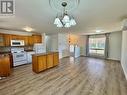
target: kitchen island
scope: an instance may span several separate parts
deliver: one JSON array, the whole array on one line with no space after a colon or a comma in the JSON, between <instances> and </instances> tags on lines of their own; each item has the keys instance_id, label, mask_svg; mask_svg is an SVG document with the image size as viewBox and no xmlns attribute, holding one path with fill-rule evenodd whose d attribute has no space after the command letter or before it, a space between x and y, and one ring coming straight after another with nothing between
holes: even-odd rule
<instances>
[{"instance_id":1,"label":"kitchen island","mask_svg":"<svg viewBox=\"0 0 127 95\"><path fill-rule=\"evenodd\" d=\"M32 56L32 68L33 72L38 73L39 73L50 68L57 66L59 63L59 53L57 52L50 52L46 53L34 54Z\"/></svg>"}]
</instances>

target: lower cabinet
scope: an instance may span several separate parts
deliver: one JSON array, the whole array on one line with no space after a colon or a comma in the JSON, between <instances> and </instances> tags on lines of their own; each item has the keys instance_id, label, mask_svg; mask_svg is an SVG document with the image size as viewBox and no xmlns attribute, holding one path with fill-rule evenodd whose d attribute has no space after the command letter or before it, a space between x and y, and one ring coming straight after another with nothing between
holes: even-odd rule
<instances>
[{"instance_id":1,"label":"lower cabinet","mask_svg":"<svg viewBox=\"0 0 127 95\"><path fill-rule=\"evenodd\" d=\"M47 56L47 68L49 68L53 67L53 53L49 54Z\"/></svg>"},{"instance_id":2,"label":"lower cabinet","mask_svg":"<svg viewBox=\"0 0 127 95\"><path fill-rule=\"evenodd\" d=\"M56 52L51 52L53 53L38 54L33 54L32 57L32 68L33 72L38 73L45 70L53 67L58 65L59 63L59 56L57 55L60 55Z\"/></svg>"},{"instance_id":3,"label":"lower cabinet","mask_svg":"<svg viewBox=\"0 0 127 95\"><path fill-rule=\"evenodd\" d=\"M33 71L37 73L42 71L43 70L47 69L46 68L46 55L41 55L43 56L32 56L32 67Z\"/></svg>"},{"instance_id":4,"label":"lower cabinet","mask_svg":"<svg viewBox=\"0 0 127 95\"><path fill-rule=\"evenodd\" d=\"M38 66L39 64L38 68L39 72L42 70L45 70L46 68L46 56L45 55L43 56L38 57L37 61L38 59Z\"/></svg>"},{"instance_id":5,"label":"lower cabinet","mask_svg":"<svg viewBox=\"0 0 127 95\"><path fill-rule=\"evenodd\" d=\"M8 55L0 55L0 77L5 77L9 76L11 72L10 61L10 56Z\"/></svg>"},{"instance_id":6,"label":"lower cabinet","mask_svg":"<svg viewBox=\"0 0 127 95\"><path fill-rule=\"evenodd\" d=\"M57 52L53 54L53 65L56 66L59 64L59 53Z\"/></svg>"}]
</instances>

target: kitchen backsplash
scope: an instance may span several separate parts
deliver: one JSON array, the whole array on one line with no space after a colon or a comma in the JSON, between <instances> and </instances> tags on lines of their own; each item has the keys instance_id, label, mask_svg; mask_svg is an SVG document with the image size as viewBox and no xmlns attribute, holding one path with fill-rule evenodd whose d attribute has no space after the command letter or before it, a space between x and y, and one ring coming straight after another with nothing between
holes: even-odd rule
<instances>
[{"instance_id":1,"label":"kitchen backsplash","mask_svg":"<svg viewBox=\"0 0 127 95\"><path fill-rule=\"evenodd\" d=\"M33 50L33 46L25 46L24 49L27 50Z\"/></svg>"},{"instance_id":2,"label":"kitchen backsplash","mask_svg":"<svg viewBox=\"0 0 127 95\"><path fill-rule=\"evenodd\" d=\"M10 52L11 47L1 47L0 45L0 52Z\"/></svg>"},{"instance_id":3,"label":"kitchen backsplash","mask_svg":"<svg viewBox=\"0 0 127 95\"><path fill-rule=\"evenodd\" d=\"M10 49L14 47L4 47L0 46L0 53L5 52L10 52L12 50ZM24 49L27 50L33 50L33 46L24 46Z\"/></svg>"}]
</instances>

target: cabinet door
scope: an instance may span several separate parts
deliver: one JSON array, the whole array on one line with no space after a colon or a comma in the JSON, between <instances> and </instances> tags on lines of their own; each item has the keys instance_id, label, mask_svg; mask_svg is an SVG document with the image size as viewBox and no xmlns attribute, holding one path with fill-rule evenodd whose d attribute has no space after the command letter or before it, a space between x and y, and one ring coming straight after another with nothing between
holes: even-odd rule
<instances>
[{"instance_id":1,"label":"cabinet door","mask_svg":"<svg viewBox=\"0 0 127 95\"><path fill-rule=\"evenodd\" d=\"M4 46L4 35L2 34L0 34L0 46Z\"/></svg>"},{"instance_id":2,"label":"cabinet door","mask_svg":"<svg viewBox=\"0 0 127 95\"><path fill-rule=\"evenodd\" d=\"M52 54L48 54L47 57L47 68L49 68L53 67L53 52Z\"/></svg>"},{"instance_id":3,"label":"cabinet door","mask_svg":"<svg viewBox=\"0 0 127 95\"><path fill-rule=\"evenodd\" d=\"M12 35L12 40L18 40L18 36L16 35Z\"/></svg>"},{"instance_id":4,"label":"cabinet door","mask_svg":"<svg viewBox=\"0 0 127 95\"><path fill-rule=\"evenodd\" d=\"M11 35L7 34L4 35L4 40L5 46L10 46L11 44Z\"/></svg>"},{"instance_id":5,"label":"cabinet door","mask_svg":"<svg viewBox=\"0 0 127 95\"><path fill-rule=\"evenodd\" d=\"M34 43L42 43L42 36L40 35L32 35Z\"/></svg>"},{"instance_id":6,"label":"cabinet door","mask_svg":"<svg viewBox=\"0 0 127 95\"><path fill-rule=\"evenodd\" d=\"M22 41L23 39L26 47L28 44L28 37L26 36L21 37L23 38Z\"/></svg>"},{"instance_id":7,"label":"cabinet door","mask_svg":"<svg viewBox=\"0 0 127 95\"><path fill-rule=\"evenodd\" d=\"M43 56L39 56L38 59L38 72L40 72L46 69L46 56L45 55Z\"/></svg>"},{"instance_id":8,"label":"cabinet door","mask_svg":"<svg viewBox=\"0 0 127 95\"><path fill-rule=\"evenodd\" d=\"M10 60L9 56L0 56L0 60L1 58L0 63L0 76L5 77L9 76L10 74L10 70L11 72L10 67Z\"/></svg>"},{"instance_id":9,"label":"cabinet door","mask_svg":"<svg viewBox=\"0 0 127 95\"><path fill-rule=\"evenodd\" d=\"M53 65L56 66L59 64L59 53L54 53L53 58Z\"/></svg>"},{"instance_id":10,"label":"cabinet door","mask_svg":"<svg viewBox=\"0 0 127 95\"><path fill-rule=\"evenodd\" d=\"M38 38L37 43L42 43L42 36L40 34L38 37L37 35L37 40Z\"/></svg>"},{"instance_id":11,"label":"cabinet door","mask_svg":"<svg viewBox=\"0 0 127 95\"><path fill-rule=\"evenodd\" d=\"M19 35L12 35L12 40L23 40L25 38L23 36Z\"/></svg>"},{"instance_id":12,"label":"cabinet door","mask_svg":"<svg viewBox=\"0 0 127 95\"><path fill-rule=\"evenodd\" d=\"M29 35L28 40L28 45L33 45L34 43L34 41L31 35L30 37Z\"/></svg>"}]
</instances>

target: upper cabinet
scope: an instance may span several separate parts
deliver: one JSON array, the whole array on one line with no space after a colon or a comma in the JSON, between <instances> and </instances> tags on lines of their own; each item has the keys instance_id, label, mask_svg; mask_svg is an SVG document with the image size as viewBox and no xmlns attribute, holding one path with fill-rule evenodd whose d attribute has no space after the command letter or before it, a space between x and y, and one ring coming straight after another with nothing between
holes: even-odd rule
<instances>
[{"instance_id":1,"label":"upper cabinet","mask_svg":"<svg viewBox=\"0 0 127 95\"><path fill-rule=\"evenodd\" d=\"M26 46L30 45L28 43L28 36L22 36L22 40L24 40L25 46Z\"/></svg>"},{"instance_id":2,"label":"upper cabinet","mask_svg":"<svg viewBox=\"0 0 127 95\"><path fill-rule=\"evenodd\" d=\"M0 36L0 46L11 46L11 40L24 40L25 46L32 45L34 45L36 43L42 43L42 35L36 35L28 36L18 35L4 34L1 33Z\"/></svg>"},{"instance_id":3,"label":"upper cabinet","mask_svg":"<svg viewBox=\"0 0 127 95\"><path fill-rule=\"evenodd\" d=\"M11 35L7 34L4 34L4 45L6 46L10 46L11 44Z\"/></svg>"},{"instance_id":4,"label":"upper cabinet","mask_svg":"<svg viewBox=\"0 0 127 95\"><path fill-rule=\"evenodd\" d=\"M4 46L4 35L2 34L0 34L0 46Z\"/></svg>"},{"instance_id":5,"label":"upper cabinet","mask_svg":"<svg viewBox=\"0 0 127 95\"><path fill-rule=\"evenodd\" d=\"M21 40L21 37L18 35L10 35L12 36L11 39L12 40Z\"/></svg>"},{"instance_id":6,"label":"upper cabinet","mask_svg":"<svg viewBox=\"0 0 127 95\"><path fill-rule=\"evenodd\" d=\"M28 45L33 45L34 44L33 37L32 36L28 36Z\"/></svg>"},{"instance_id":7,"label":"upper cabinet","mask_svg":"<svg viewBox=\"0 0 127 95\"><path fill-rule=\"evenodd\" d=\"M33 41L35 43L42 43L42 35L32 35Z\"/></svg>"}]
</instances>

